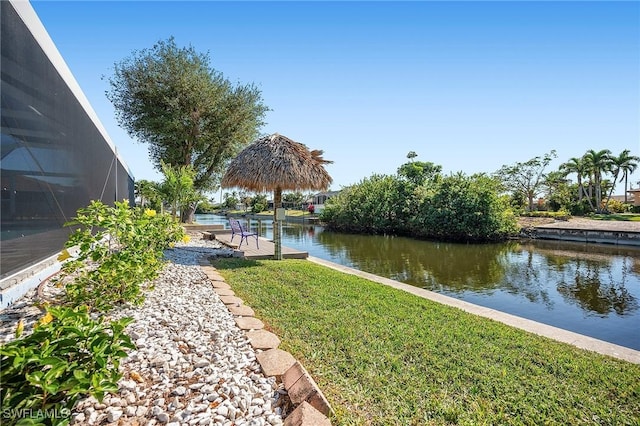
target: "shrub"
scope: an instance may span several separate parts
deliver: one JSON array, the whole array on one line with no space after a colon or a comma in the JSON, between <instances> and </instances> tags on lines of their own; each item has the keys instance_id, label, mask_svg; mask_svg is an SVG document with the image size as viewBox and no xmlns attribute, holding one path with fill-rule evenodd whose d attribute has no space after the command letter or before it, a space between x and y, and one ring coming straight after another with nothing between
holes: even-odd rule
<instances>
[{"instance_id":1,"label":"shrub","mask_svg":"<svg viewBox=\"0 0 640 426\"><path fill-rule=\"evenodd\" d=\"M266 210L268 204L260 202L255 202L251 207L251 212L255 214L260 213Z\"/></svg>"},{"instance_id":2,"label":"shrub","mask_svg":"<svg viewBox=\"0 0 640 426\"><path fill-rule=\"evenodd\" d=\"M202 200L197 206L195 210L196 215L197 214L209 214L213 213L216 209L216 207L211 201L207 200Z\"/></svg>"},{"instance_id":3,"label":"shrub","mask_svg":"<svg viewBox=\"0 0 640 426\"><path fill-rule=\"evenodd\" d=\"M583 198L582 202L575 201L569 204L568 209L570 214L574 216L585 216L593 212L587 200Z\"/></svg>"},{"instance_id":4,"label":"shrub","mask_svg":"<svg viewBox=\"0 0 640 426\"><path fill-rule=\"evenodd\" d=\"M36 326L32 334L19 338L0 347L0 392L3 420L11 424L28 424L63 425L68 423L70 411L80 397L89 394L101 401L106 393L118 391L117 382L121 376L118 371L120 359L126 356L125 349L136 348L123 330L131 321L131 317L108 323L104 319L92 320L86 307L75 308L51 307Z\"/></svg>"},{"instance_id":5,"label":"shrub","mask_svg":"<svg viewBox=\"0 0 640 426\"><path fill-rule=\"evenodd\" d=\"M337 196L330 199L320 215L320 219L331 229L348 232L381 234L382 233L402 233L406 231L407 205L409 198L404 193L402 181L393 176L379 175L375 174L368 178L364 179L357 184L344 188Z\"/></svg>"},{"instance_id":6,"label":"shrub","mask_svg":"<svg viewBox=\"0 0 640 426\"><path fill-rule=\"evenodd\" d=\"M515 216L510 208L508 197L499 195L499 183L494 179L482 174L470 176L456 174L443 178L436 189L425 196L412 222L413 227L412 233L418 236L437 239L468 242L473 241L490 241L503 239L516 232L516 223Z\"/></svg>"},{"instance_id":7,"label":"shrub","mask_svg":"<svg viewBox=\"0 0 640 426\"><path fill-rule=\"evenodd\" d=\"M232 210L237 208L239 201L236 197L231 196L227 196L224 200L221 206L223 208Z\"/></svg>"},{"instance_id":8,"label":"shrub","mask_svg":"<svg viewBox=\"0 0 640 426\"><path fill-rule=\"evenodd\" d=\"M98 201L92 201L88 207L79 210L75 219L67 224L79 226L66 242L66 247L78 246L79 250L77 257L65 263L62 268L61 280L72 279L66 285L66 298L71 304L76 306L84 304L105 311L122 302L140 303L142 299L140 286L143 282L154 279L163 265L162 259L163 251L174 242L185 236L183 227L171 216L137 208L130 208L126 202L116 202L113 208Z\"/></svg>"},{"instance_id":9,"label":"shrub","mask_svg":"<svg viewBox=\"0 0 640 426\"><path fill-rule=\"evenodd\" d=\"M256 195L250 199L249 203L251 207L251 212L255 214L259 213L263 211L267 210L268 204L267 197L263 194L258 194Z\"/></svg>"},{"instance_id":10,"label":"shrub","mask_svg":"<svg viewBox=\"0 0 640 426\"><path fill-rule=\"evenodd\" d=\"M618 200L613 199L608 201L607 210L613 213L623 213L630 212L632 208L631 204L626 204Z\"/></svg>"},{"instance_id":11,"label":"shrub","mask_svg":"<svg viewBox=\"0 0 640 426\"><path fill-rule=\"evenodd\" d=\"M321 220L326 223L328 228L340 231L363 233L382 233L406 235L445 240L464 241L485 241L502 239L516 231L515 216L509 205L508 198L499 195L498 181L484 175L465 176L458 174L427 181L418 186L407 185L406 181L393 176L375 175L356 184L342 190L339 195L330 199L320 216Z\"/></svg>"}]
</instances>

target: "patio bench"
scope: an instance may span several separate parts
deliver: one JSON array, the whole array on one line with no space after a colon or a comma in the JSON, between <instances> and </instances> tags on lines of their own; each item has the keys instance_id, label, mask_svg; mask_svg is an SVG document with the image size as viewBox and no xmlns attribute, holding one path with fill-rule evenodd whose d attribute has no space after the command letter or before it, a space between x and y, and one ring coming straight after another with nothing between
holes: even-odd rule
<instances>
[{"instance_id":1,"label":"patio bench","mask_svg":"<svg viewBox=\"0 0 640 426\"><path fill-rule=\"evenodd\" d=\"M238 250L241 246L244 239L248 245L248 237L255 237L256 241L256 248L259 248L258 241L258 233L247 230L244 228L239 220L233 218L229 218L229 222L231 227L232 232L231 243L237 233L241 238Z\"/></svg>"}]
</instances>

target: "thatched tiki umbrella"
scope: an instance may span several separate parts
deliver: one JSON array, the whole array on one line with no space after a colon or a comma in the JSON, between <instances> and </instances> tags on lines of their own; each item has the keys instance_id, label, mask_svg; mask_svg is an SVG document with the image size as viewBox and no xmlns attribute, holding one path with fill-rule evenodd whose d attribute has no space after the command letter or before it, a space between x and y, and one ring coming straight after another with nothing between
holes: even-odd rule
<instances>
[{"instance_id":1,"label":"thatched tiki umbrella","mask_svg":"<svg viewBox=\"0 0 640 426\"><path fill-rule=\"evenodd\" d=\"M280 224L276 216L277 208L281 206L282 190L326 190L332 182L332 179L324 168L324 164L332 163L322 158L323 151L317 150L311 151L303 144L276 133L271 135L260 138L244 149L230 164L222 180L222 187L237 187L244 188L257 192L263 192L274 191L274 239L275 249L274 258L278 260L282 259L280 229Z\"/></svg>"}]
</instances>

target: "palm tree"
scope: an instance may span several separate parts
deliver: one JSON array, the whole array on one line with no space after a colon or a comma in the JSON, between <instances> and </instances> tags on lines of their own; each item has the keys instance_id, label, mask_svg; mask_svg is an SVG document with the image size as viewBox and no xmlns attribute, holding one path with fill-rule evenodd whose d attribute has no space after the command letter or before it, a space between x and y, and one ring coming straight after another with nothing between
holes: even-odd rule
<instances>
[{"instance_id":1,"label":"palm tree","mask_svg":"<svg viewBox=\"0 0 640 426\"><path fill-rule=\"evenodd\" d=\"M201 199L200 195L194 188L195 171L191 165L174 167L170 164L165 163L161 160L162 171L164 176L164 180L160 185L160 191L164 199L171 207L171 213L173 217L177 217L177 212L180 211L182 218L182 222L192 223L193 219L190 214L185 214L190 210L185 208L192 203L196 203Z\"/></svg>"},{"instance_id":2,"label":"palm tree","mask_svg":"<svg viewBox=\"0 0 640 426\"><path fill-rule=\"evenodd\" d=\"M636 156L630 155L630 150L626 149L621 152L619 156L614 158L615 163L619 173L621 172L620 183L624 178L624 189L625 203L629 202L628 201L627 195L627 190L628 176L634 172L638 166L638 162L640 162L640 157Z\"/></svg>"},{"instance_id":3,"label":"palm tree","mask_svg":"<svg viewBox=\"0 0 640 426\"><path fill-rule=\"evenodd\" d=\"M583 157L587 167L587 171L593 178L593 182L595 189L596 212L600 213L602 210L602 178L603 174L609 172L611 169L611 151L607 149L598 151L588 150Z\"/></svg>"},{"instance_id":4,"label":"palm tree","mask_svg":"<svg viewBox=\"0 0 640 426\"><path fill-rule=\"evenodd\" d=\"M582 179L585 175L587 170L586 163L583 158L572 157L567 162L562 164L560 167L565 173L567 175L572 173L576 173L577 177L578 190L579 194L578 193L579 202L582 202L583 195L587 193L583 185Z\"/></svg>"},{"instance_id":5,"label":"palm tree","mask_svg":"<svg viewBox=\"0 0 640 426\"><path fill-rule=\"evenodd\" d=\"M158 184L155 182L142 179L135 182L135 186L136 194L140 199L140 205L144 208L148 202L154 205L154 202L158 196Z\"/></svg>"}]
</instances>

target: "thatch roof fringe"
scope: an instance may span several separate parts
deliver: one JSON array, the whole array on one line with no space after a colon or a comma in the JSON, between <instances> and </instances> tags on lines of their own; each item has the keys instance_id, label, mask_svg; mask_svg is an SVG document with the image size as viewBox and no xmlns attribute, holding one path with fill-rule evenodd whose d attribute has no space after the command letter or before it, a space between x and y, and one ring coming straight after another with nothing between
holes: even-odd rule
<instances>
[{"instance_id":1,"label":"thatch roof fringe","mask_svg":"<svg viewBox=\"0 0 640 426\"><path fill-rule=\"evenodd\" d=\"M238 155L230 164L227 171L222 180L222 187L242 187L258 192L265 192L272 191L278 188L282 190L302 190L306 189L321 190L327 189L332 184L332 179L322 165L332 163L322 158L323 151L319 150L310 151L304 144L294 141L282 135L276 133L258 139L242 151Z\"/></svg>"}]
</instances>

